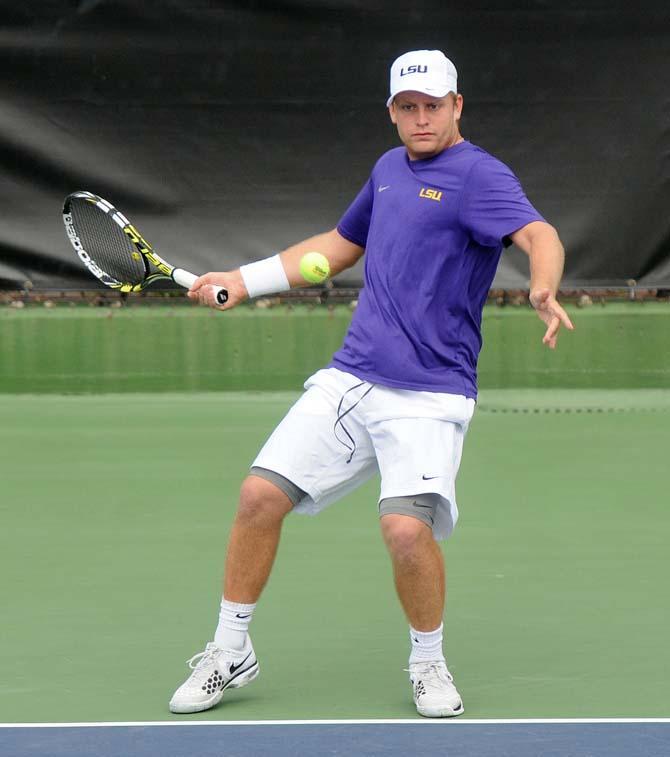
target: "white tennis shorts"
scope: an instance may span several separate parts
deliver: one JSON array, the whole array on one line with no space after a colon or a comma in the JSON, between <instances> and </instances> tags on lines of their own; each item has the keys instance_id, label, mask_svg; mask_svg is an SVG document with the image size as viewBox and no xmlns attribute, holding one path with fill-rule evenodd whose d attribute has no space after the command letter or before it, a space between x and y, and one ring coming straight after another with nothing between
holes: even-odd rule
<instances>
[{"instance_id":1,"label":"white tennis shorts","mask_svg":"<svg viewBox=\"0 0 670 757\"><path fill-rule=\"evenodd\" d=\"M335 368L319 370L305 382L305 392L279 424L252 464L280 474L307 493L293 509L297 513L315 514L353 490L376 473L381 473L380 499L431 493L441 495L432 531L435 539L445 539L450 535L458 519L455 485L465 435L474 411L475 401L462 395L397 389L370 383Z\"/></svg>"}]
</instances>

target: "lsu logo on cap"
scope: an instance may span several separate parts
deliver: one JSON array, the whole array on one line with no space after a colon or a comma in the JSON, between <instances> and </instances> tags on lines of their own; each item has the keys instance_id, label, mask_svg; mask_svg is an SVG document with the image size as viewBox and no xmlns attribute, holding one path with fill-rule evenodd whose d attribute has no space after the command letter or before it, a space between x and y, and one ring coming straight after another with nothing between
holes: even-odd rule
<instances>
[{"instance_id":1,"label":"lsu logo on cap","mask_svg":"<svg viewBox=\"0 0 670 757\"><path fill-rule=\"evenodd\" d=\"M422 187L419 193L419 197L433 200L439 202L441 202L443 192L433 189L428 189Z\"/></svg>"},{"instance_id":2,"label":"lsu logo on cap","mask_svg":"<svg viewBox=\"0 0 670 757\"><path fill-rule=\"evenodd\" d=\"M428 65L410 65L405 68L401 68L400 73L400 77L407 75L417 73L427 73L428 69Z\"/></svg>"}]
</instances>

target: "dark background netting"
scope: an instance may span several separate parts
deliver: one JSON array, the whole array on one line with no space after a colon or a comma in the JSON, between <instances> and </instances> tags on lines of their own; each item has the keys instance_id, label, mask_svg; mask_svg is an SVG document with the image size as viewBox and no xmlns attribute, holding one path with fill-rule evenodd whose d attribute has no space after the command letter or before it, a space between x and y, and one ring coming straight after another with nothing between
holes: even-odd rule
<instances>
[{"instance_id":1,"label":"dark background netting","mask_svg":"<svg viewBox=\"0 0 670 757\"><path fill-rule=\"evenodd\" d=\"M366 178L378 155L398 142L384 109L390 61L407 49L440 47L456 62L465 99L464 135L513 166L535 206L558 228L569 252L565 284L621 284L632 277L642 284L667 286L670 281L670 14L668 3L512 0L402 4L371 2L242 2L94 0L0 3L0 59L2 63L0 137L4 205L0 229L0 286L13 288L30 278L36 287L93 286L95 282L75 258L63 231L59 210L65 195L77 189L89 189L116 204L167 259L196 272L225 269L270 254L293 241L333 226ZM515 249L505 254L495 285L513 287L526 285L527 267L524 255ZM359 267L340 277L343 284L360 283Z\"/></svg>"}]
</instances>

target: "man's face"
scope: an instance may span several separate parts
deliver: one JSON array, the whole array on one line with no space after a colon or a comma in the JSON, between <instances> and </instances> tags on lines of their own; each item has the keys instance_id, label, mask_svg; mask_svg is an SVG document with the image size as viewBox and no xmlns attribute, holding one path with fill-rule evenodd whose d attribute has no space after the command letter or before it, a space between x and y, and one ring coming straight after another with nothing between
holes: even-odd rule
<instances>
[{"instance_id":1,"label":"man's face","mask_svg":"<svg viewBox=\"0 0 670 757\"><path fill-rule=\"evenodd\" d=\"M418 92L409 91L397 94L388 109L392 122L396 125L400 138L405 145L411 160L433 157L462 139L457 125L461 115L463 103L463 96L449 93L444 97L438 98Z\"/></svg>"}]
</instances>

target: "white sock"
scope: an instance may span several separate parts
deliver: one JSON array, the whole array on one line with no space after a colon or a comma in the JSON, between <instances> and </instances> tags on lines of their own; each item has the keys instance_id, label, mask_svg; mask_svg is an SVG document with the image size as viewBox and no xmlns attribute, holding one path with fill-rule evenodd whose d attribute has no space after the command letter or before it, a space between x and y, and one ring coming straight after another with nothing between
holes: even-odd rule
<instances>
[{"instance_id":1,"label":"white sock","mask_svg":"<svg viewBox=\"0 0 670 757\"><path fill-rule=\"evenodd\" d=\"M242 650L245 645L248 633L248 629L256 604L243 604L228 601L223 597L220 606L220 611L218 624L213 641L222 649Z\"/></svg>"},{"instance_id":2,"label":"white sock","mask_svg":"<svg viewBox=\"0 0 670 757\"><path fill-rule=\"evenodd\" d=\"M442 649L443 637L443 623L436 630L429 632L421 632L416 630L410 626L411 652L409 660L410 664L420 662L445 661Z\"/></svg>"}]
</instances>

